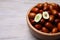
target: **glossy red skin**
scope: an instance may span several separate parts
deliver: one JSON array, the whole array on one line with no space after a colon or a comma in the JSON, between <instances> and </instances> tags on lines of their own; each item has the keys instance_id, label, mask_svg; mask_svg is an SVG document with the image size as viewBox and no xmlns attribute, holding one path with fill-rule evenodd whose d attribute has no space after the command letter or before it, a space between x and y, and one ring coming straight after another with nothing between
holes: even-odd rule
<instances>
[{"instance_id":1,"label":"glossy red skin","mask_svg":"<svg viewBox=\"0 0 60 40\"><path fill-rule=\"evenodd\" d=\"M58 31L58 27L57 29L56 27L52 29L52 33L57 33Z\"/></svg>"},{"instance_id":2,"label":"glossy red skin","mask_svg":"<svg viewBox=\"0 0 60 40\"><path fill-rule=\"evenodd\" d=\"M34 12L37 13L39 9L37 8L32 8L31 12L32 11Z\"/></svg>"},{"instance_id":3,"label":"glossy red skin","mask_svg":"<svg viewBox=\"0 0 60 40\"><path fill-rule=\"evenodd\" d=\"M39 10L39 14L40 12L42 15L43 11L44 10Z\"/></svg>"},{"instance_id":4,"label":"glossy red skin","mask_svg":"<svg viewBox=\"0 0 60 40\"><path fill-rule=\"evenodd\" d=\"M50 15L49 20L51 22L55 21L54 20L54 16L52 15Z\"/></svg>"},{"instance_id":5,"label":"glossy red skin","mask_svg":"<svg viewBox=\"0 0 60 40\"><path fill-rule=\"evenodd\" d=\"M42 32L48 33L49 32L47 28L46 27L42 27Z\"/></svg>"},{"instance_id":6,"label":"glossy red skin","mask_svg":"<svg viewBox=\"0 0 60 40\"><path fill-rule=\"evenodd\" d=\"M37 7L41 9L43 5L44 4L39 3L38 5L37 3Z\"/></svg>"},{"instance_id":7,"label":"glossy red skin","mask_svg":"<svg viewBox=\"0 0 60 40\"><path fill-rule=\"evenodd\" d=\"M58 13L56 10L52 10L52 13L53 15L57 15Z\"/></svg>"},{"instance_id":8,"label":"glossy red skin","mask_svg":"<svg viewBox=\"0 0 60 40\"><path fill-rule=\"evenodd\" d=\"M58 13L58 18L60 18L60 13Z\"/></svg>"},{"instance_id":9,"label":"glossy red skin","mask_svg":"<svg viewBox=\"0 0 60 40\"><path fill-rule=\"evenodd\" d=\"M56 23L60 22L60 20L59 19L55 19L55 23Z\"/></svg>"},{"instance_id":10,"label":"glossy red skin","mask_svg":"<svg viewBox=\"0 0 60 40\"><path fill-rule=\"evenodd\" d=\"M57 25L59 32L60 30L60 23L58 23Z\"/></svg>"},{"instance_id":11,"label":"glossy red skin","mask_svg":"<svg viewBox=\"0 0 60 40\"><path fill-rule=\"evenodd\" d=\"M43 10L48 10L48 3L46 1L43 6L44 6Z\"/></svg>"},{"instance_id":12,"label":"glossy red skin","mask_svg":"<svg viewBox=\"0 0 60 40\"><path fill-rule=\"evenodd\" d=\"M37 29L41 29L41 25L40 24L36 24L35 27Z\"/></svg>"},{"instance_id":13,"label":"glossy red skin","mask_svg":"<svg viewBox=\"0 0 60 40\"><path fill-rule=\"evenodd\" d=\"M54 27L50 22L46 22L45 25L47 28L52 29Z\"/></svg>"},{"instance_id":14,"label":"glossy red skin","mask_svg":"<svg viewBox=\"0 0 60 40\"><path fill-rule=\"evenodd\" d=\"M32 19L30 19L31 24L34 24L36 22Z\"/></svg>"},{"instance_id":15,"label":"glossy red skin","mask_svg":"<svg viewBox=\"0 0 60 40\"><path fill-rule=\"evenodd\" d=\"M28 17L29 15L29 18L34 18L36 14L37 13L29 13Z\"/></svg>"},{"instance_id":16,"label":"glossy red skin","mask_svg":"<svg viewBox=\"0 0 60 40\"><path fill-rule=\"evenodd\" d=\"M40 23L43 23L41 24L45 23L45 20L44 19L41 19Z\"/></svg>"}]
</instances>

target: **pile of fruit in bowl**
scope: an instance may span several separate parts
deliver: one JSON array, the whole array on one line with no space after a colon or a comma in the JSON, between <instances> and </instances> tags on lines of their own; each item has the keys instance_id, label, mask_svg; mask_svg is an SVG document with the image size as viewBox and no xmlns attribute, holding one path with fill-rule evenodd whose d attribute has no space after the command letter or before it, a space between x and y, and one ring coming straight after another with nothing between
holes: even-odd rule
<instances>
[{"instance_id":1,"label":"pile of fruit in bowl","mask_svg":"<svg viewBox=\"0 0 60 40\"><path fill-rule=\"evenodd\" d=\"M60 31L60 6L58 4L54 3L50 3L44 2L46 3L39 3L31 9L28 15L29 19L30 22L33 27L42 32L47 33L59 33Z\"/></svg>"}]
</instances>

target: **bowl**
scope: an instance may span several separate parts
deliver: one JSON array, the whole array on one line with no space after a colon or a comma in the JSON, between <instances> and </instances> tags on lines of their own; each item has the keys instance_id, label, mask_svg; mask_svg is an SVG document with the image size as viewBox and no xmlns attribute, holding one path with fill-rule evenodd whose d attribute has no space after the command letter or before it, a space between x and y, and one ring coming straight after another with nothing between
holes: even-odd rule
<instances>
[{"instance_id":1,"label":"bowl","mask_svg":"<svg viewBox=\"0 0 60 40\"><path fill-rule=\"evenodd\" d=\"M28 26L30 30L33 35L34 36L39 39L46 40L55 40L60 38L60 32L56 33L45 33L40 31L33 27L29 20L29 19L28 15L30 11L32 8L29 10L28 11L26 17L26 19ZM33 5L33 7L34 7L34 6Z\"/></svg>"}]
</instances>

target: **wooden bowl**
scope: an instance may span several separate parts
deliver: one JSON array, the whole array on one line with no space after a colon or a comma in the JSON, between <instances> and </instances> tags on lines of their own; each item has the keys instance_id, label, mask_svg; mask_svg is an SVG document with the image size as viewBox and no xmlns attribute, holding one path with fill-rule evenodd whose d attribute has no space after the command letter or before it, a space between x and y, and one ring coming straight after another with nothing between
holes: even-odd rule
<instances>
[{"instance_id":1,"label":"wooden bowl","mask_svg":"<svg viewBox=\"0 0 60 40\"><path fill-rule=\"evenodd\" d=\"M45 33L40 31L33 27L29 20L28 13L29 15L30 10L29 10L26 16L27 23L30 30L32 34L36 37L40 39L47 40L51 40L60 39L60 32L58 33ZM32 8L31 7L31 9L32 9Z\"/></svg>"}]
</instances>

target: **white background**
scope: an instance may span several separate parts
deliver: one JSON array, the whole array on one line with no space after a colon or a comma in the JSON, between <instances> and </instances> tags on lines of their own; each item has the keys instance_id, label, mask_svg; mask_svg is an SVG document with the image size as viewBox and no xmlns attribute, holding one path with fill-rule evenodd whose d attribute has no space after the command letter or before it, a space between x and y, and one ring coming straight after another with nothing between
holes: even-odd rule
<instances>
[{"instance_id":1,"label":"white background","mask_svg":"<svg viewBox=\"0 0 60 40\"><path fill-rule=\"evenodd\" d=\"M27 25L26 20L26 15L28 10L34 5L40 2L54 2L60 4L60 1L58 0L0 0L0 40L38 40L36 38L32 36Z\"/></svg>"}]
</instances>

